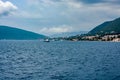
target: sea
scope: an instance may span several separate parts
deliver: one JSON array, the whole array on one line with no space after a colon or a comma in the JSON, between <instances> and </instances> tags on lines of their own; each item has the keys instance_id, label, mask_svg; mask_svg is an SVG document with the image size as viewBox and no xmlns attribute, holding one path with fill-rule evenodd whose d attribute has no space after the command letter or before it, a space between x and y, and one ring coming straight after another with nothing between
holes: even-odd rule
<instances>
[{"instance_id":1,"label":"sea","mask_svg":"<svg viewBox=\"0 0 120 80\"><path fill-rule=\"evenodd\" d=\"M0 43L0 80L120 80L120 42L112 42L84 41L79 41L75 42L71 41L58 41L44 42L37 40L1 40Z\"/></svg>"}]
</instances>

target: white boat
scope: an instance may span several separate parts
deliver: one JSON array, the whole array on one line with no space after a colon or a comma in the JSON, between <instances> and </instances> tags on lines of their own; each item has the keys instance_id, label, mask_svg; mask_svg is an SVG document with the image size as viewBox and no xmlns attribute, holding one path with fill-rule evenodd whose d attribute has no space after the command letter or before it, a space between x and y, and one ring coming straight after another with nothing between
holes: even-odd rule
<instances>
[{"instance_id":1,"label":"white boat","mask_svg":"<svg viewBox=\"0 0 120 80\"><path fill-rule=\"evenodd\" d=\"M50 42L49 39L45 39L44 42Z\"/></svg>"}]
</instances>

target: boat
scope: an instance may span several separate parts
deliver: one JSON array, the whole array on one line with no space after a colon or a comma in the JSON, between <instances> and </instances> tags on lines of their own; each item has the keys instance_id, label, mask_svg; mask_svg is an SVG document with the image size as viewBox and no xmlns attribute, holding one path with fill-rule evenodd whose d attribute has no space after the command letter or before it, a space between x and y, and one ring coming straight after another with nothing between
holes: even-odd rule
<instances>
[{"instance_id":1,"label":"boat","mask_svg":"<svg viewBox=\"0 0 120 80\"><path fill-rule=\"evenodd\" d=\"M50 40L49 39L45 39L44 42L50 42Z\"/></svg>"}]
</instances>

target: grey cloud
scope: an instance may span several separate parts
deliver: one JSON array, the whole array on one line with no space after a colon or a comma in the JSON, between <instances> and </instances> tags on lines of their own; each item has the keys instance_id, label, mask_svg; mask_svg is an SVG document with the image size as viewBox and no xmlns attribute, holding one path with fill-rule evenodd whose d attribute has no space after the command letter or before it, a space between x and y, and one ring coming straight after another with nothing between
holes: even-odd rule
<instances>
[{"instance_id":1,"label":"grey cloud","mask_svg":"<svg viewBox=\"0 0 120 80\"><path fill-rule=\"evenodd\" d=\"M90 4L92 3L96 3L105 2L102 0L77 0L75 1L86 3Z\"/></svg>"},{"instance_id":2,"label":"grey cloud","mask_svg":"<svg viewBox=\"0 0 120 80\"><path fill-rule=\"evenodd\" d=\"M66 1L72 1L81 2L86 4L90 4L101 3L115 3L120 4L120 0L50 0L53 1L57 2Z\"/></svg>"},{"instance_id":3,"label":"grey cloud","mask_svg":"<svg viewBox=\"0 0 120 80\"><path fill-rule=\"evenodd\" d=\"M78 2L79 3L80 2L80 3L84 3L84 4L110 3L110 4L120 4L120 0L46 0L46 1L45 0L36 0L38 2L42 3L42 2L47 2L48 1L48 2L71 2L72 1L72 2ZM34 0L31 0L31 1L36 2ZM30 0L29 0L30 1Z\"/></svg>"},{"instance_id":4,"label":"grey cloud","mask_svg":"<svg viewBox=\"0 0 120 80\"><path fill-rule=\"evenodd\" d=\"M74 1L81 2L86 4L90 4L103 3L109 3L116 4L120 4L120 0L76 0Z\"/></svg>"}]
</instances>

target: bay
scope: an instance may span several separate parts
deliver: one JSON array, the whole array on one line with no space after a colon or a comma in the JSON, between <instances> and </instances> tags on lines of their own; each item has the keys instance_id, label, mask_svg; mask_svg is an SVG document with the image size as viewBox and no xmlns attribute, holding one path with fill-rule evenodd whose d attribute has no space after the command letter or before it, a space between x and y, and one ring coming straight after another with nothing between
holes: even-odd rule
<instances>
[{"instance_id":1,"label":"bay","mask_svg":"<svg viewBox=\"0 0 120 80\"><path fill-rule=\"evenodd\" d=\"M25 41L5 40L1 40L0 43L0 80L120 80L120 43L118 42L102 42L92 41L94 42L86 41L73 42L69 41L60 41L45 43L47 42L37 41L38 40Z\"/></svg>"}]
</instances>

